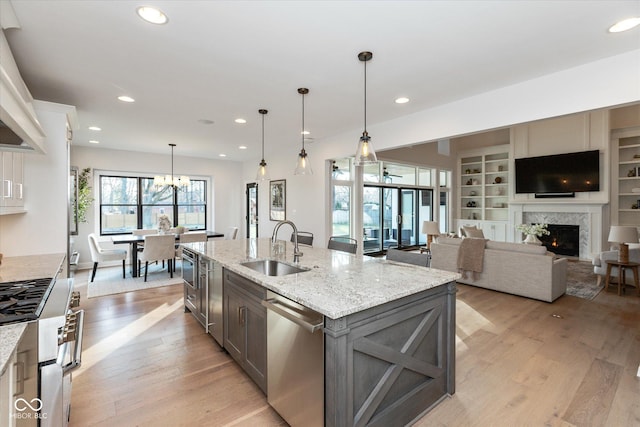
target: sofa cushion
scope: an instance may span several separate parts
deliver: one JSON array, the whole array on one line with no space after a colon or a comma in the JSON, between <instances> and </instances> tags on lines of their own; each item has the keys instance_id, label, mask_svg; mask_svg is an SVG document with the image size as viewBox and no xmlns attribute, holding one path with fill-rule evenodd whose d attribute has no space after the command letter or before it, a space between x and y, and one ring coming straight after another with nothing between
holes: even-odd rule
<instances>
[{"instance_id":1,"label":"sofa cushion","mask_svg":"<svg viewBox=\"0 0 640 427\"><path fill-rule=\"evenodd\" d=\"M436 238L436 242L440 244L446 244L459 246L461 243L462 239L458 238L454 238L446 236L440 236Z\"/></svg>"},{"instance_id":2,"label":"sofa cushion","mask_svg":"<svg viewBox=\"0 0 640 427\"><path fill-rule=\"evenodd\" d=\"M476 238L484 238L484 235L482 229L480 229L475 226L464 226L462 227L464 234L465 237Z\"/></svg>"},{"instance_id":3,"label":"sofa cushion","mask_svg":"<svg viewBox=\"0 0 640 427\"><path fill-rule=\"evenodd\" d=\"M543 255L547 254L547 250L545 246L532 245L520 243L503 242L495 241L488 241L486 245L486 249L502 250L514 252Z\"/></svg>"}]
</instances>

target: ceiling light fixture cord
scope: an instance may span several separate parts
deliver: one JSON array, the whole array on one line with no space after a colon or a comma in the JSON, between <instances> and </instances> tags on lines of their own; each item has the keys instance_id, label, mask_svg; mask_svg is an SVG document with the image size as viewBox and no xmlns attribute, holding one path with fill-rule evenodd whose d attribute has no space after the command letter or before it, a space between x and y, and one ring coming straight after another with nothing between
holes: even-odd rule
<instances>
[{"instance_id":1,"label":"ceiling light fixture cord","mask_svg":"<svg viewBox=\"0 0 640 427\"><path fill-rule=\"evenodd\" d=\"M364 132L367 133L367 80L367 62L365 59L364 64Z\"/></svg>"},{"instance_id":2,"label":"ceiling light fixture cord","mask_svg":"<svg viewBox=\"0 0 640 427\"><path fill-rule=\"evenodd\" d=\"M173 187L174 183L174 147L177 145L173 143L168 144L171 146L171 184Z\"/></svg>"},{"instance_id":3,"label":"ceiling light fixture cord","mask_svg":"<svg viewBox=\"0 0 640 427\"><path fill-rule=\"evenodd\" d=\"M261 110L258 112L261 114L262 118L262 161L264 161L264 115L266 114L266 110ZM264 113L262 112L264 111Z\"/></svg>"},{"instance_id":4,"label":"ceiling light fixture cord","mask_svg":"<svg viewBox=\"0 0 640 427\"><path fill-rule=\"evenodd\" d=\"M304 138L305 126L304 122L305 114L305 103L304 101L306 92L301 92L302 94L302 130L301 134L302 138L302 149L304 152Z\"/></svg>"}]
</instances>

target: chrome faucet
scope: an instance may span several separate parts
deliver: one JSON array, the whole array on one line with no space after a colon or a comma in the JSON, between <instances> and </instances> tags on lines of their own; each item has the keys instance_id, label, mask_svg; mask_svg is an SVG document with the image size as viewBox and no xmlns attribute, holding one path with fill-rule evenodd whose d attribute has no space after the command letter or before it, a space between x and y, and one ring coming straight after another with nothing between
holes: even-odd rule
<instances>
[{"instance_id":1,"label":"chrome faucet","mask_svg":"<svg viewBox=\"0 0 640 427\"><path fill-rule=\"evenodd\" d=\"M298 241L298 232L297 228L293 222L286 220L284 221L279 221L276 225L273 232L272 239L272 245L276 244L277 237L277 233L280 227L285 224L289 224L292 227L294 235L294 261L295 263L299 262L299 257L304 254L299 250Z\"/></svg>"}]
</instances>

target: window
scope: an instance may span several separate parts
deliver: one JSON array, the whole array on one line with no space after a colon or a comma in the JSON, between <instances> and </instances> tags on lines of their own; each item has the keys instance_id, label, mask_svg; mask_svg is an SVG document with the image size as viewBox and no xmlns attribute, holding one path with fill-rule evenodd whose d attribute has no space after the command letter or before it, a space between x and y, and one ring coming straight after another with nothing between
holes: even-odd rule
<instances>
[{"instance_id":1,"label":"window","mask_svg":"<svg viewBox=\"0 0 640 427\"><path fill-rule=\"evenodd\" d=\"M99 179L100 197L100 234L123 234L139 228L153 229L157 227L159 214L167 214L174 226L180 225L192 230L206 230L206 180L192 179L187 187L176 188L169 186L157 187L153 186L153 178L148 177L100 175Z\"/></svg>"}]
</instances>

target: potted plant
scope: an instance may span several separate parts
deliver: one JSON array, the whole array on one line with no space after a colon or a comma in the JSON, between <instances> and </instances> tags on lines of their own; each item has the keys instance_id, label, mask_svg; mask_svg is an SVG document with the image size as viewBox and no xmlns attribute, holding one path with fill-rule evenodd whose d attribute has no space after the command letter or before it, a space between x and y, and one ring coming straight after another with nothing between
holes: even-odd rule
<instances>
[{"instance_id":1,"label":"potted plant","mask_svg":"<svg viewBox=\"0 0 640 427\"><path fill-rule=\"evenodd\" d=\"M94 200L92 196L92 188L89 184L91 175L91 168L85 168L78 176L78 184L77 201L75 205L77 218L78 222L87 222L86 213L89 207Z\"/></svg>"}]
</instances>

